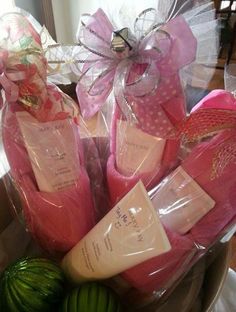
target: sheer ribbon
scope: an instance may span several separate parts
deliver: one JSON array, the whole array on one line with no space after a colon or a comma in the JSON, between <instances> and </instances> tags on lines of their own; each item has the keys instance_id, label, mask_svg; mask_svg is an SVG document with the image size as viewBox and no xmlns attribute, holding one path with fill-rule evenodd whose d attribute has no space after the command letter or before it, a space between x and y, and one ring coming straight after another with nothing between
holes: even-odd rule
<instances>
[{"instance_id":1,"label":"sheer ribbon","mask_svg":"<svg viewBox=\"0 0 236 312\"><path fill-rule=\"evenodd\" d=\"M179 16L163 24L159 24L157 18L157 13L155 9L148 9L140 13L134 22L134 27L135 33L133 34L127 29L116 31L106 15L100 8L94 15L87 15L83 16L80 30L78 36L80 48L76 59L81 62L80 73L80 78L77 88L77 92L80 103L81 111L85 118L89 118L99 111L113 89L116 101L127 119L137 122L136 117L132 109L132 104L128 99L128 97L142 98L151 94L158 89L161 82L177 73L184 66L190 63L194 60L196 51L196 41L188 25L185 21L183 17ZM117 41L117 44L123 45L123 50L114 50L113 46L114 34L120 36ZM138 64L144 69L134 78L131 77L134 66ZM124 34L127 34L127 38L123 38Z\"/></svg>"}]
</instances>

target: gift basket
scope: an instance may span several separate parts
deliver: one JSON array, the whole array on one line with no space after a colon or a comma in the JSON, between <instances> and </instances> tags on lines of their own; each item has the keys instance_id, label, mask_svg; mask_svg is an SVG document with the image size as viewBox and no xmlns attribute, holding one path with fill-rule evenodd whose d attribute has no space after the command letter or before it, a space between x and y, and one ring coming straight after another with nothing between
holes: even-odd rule
<instances>
[{"instance_id":1,"label":"gift basket","mask_svg":"<svg viewBox=\"0 0 236 312\"><path fill-rule=\"evenodd\" d=\"M218 29L213 3L209 1L155 1L152 8L145 4L127 5L113 11L113 7L100 8L93 14L83 14L77 36L78 42L70 45L56 44L45 30L28 13L16 11L2 16L0 22L1 152L4 181L15 217L13 222L0 234L0 269L2 273L0 285L0 311L149 311L160 311L162 303L167 301L186 276L199 277L205 268L196 264L206 256L216 243L233 233L236 220L235 174L236 164L236 100L233 93L223 90L214 90L204 97L188 112L186 105L187 89L195 83L205 91L212 76L212 71L217 61ZM77 103L54 84L65 84L76 80ZM11 236L10 249L6 242Z\"/></svg>"}]
</instances>

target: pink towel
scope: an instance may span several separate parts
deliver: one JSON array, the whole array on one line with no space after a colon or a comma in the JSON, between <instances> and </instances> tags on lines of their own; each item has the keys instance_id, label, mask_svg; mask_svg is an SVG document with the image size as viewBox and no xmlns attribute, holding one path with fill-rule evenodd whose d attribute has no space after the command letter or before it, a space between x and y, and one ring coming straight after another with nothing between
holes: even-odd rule
<instances>
[{"instance_id":1,"label":"pink towel","mask_svg":"<svg viewBox=\"0 0 236 312\"><path fill-rule=\"evenodd\" d=\"M207 247L213 243L218 235L224 228L236 215L236 197L235 193L236 185L236 179L234 174L232 174L236 169L236 130L226 130L215 137L208 143L202 143L192 151L191 158L189 157L184 161L183 166L185 169L202 187L216 202L216 206L192 228L191 233L195 242L203 247ZM193 110L193 112L200 109L207 108L227 109L232 111L236 111L236 101L232 94L223 90L216 90L212 92L197 105ZM214 167L214 159L218 163L216 167ZM194 167L192 164L194 158Z\"/></svg>"},{"instance_id":2,"label":"pink towel","mask_svg":"<svg viewBox=\"0 0 236 312\"><path fill-rule=\"evenodd\" d=\"M142 292L147 293L151 292L155 290L165 290L169 284L170 286L179 276L186 268L185 266L189 263L197 251L192 240L186 236L182 236L167 229L166 228L167 233L172 249L168 252L164 254L144 262L122 273L121 275L128 283Z\"/></svg>"}]
</instances>

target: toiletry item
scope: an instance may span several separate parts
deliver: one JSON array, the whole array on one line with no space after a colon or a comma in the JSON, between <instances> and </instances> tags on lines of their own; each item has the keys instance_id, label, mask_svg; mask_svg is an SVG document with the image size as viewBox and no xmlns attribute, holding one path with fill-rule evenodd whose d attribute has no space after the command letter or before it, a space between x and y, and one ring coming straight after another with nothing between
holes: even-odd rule
<instances>
[{"instance_id":1,"label":"toiletry item","mask_svg":"<svg viewBox=\"0 0 236 312\"><path fill-rule=\"evenodd\" d=\"M7 173L8 189L16 198L14 207L16 212L24 222L26 228L41 247L54 256L61 256L75 245L93 226L95 222L95 216L93 199L90 187L90 183L85 166L83 145L80 138L78 122L78 108L75 102L54 85L47 82L47 72L48 66L39 34L30 23L30 18L19 13L9 13L0 18L0 46L6 52L1 65L2 88L5 93L6 100L2 109L1 128L4 151L9 167Z\"/></svg>"},{"instance_id":2,"label":"toiletry item","mask_svg":"<svg viewBox=\"0 0 236 312\"><path fill-rule=\"evenodd\" d=\"M113 206L141 179L147 189L149 190L156 185L167 172L178 163L177 155L179 148L179 140L166 139L149 134L139 129L135 126L130 124L122 119L122 115L118 107L116 107L113 117L110 146L111 152L107 164L107 178L110 198ZM185 117L181 113L182 118Z\"/></svg>"},{"instance_id":3,"label":"toiletry item","mask_svg":"<svg viewBox=\"0 0 236 312\"><path fill-rule=\"evenodd\" d=\"M235 193L236 184L234 175L231 173L235 171L235 157L236 143L235 138L236 132L234 128L236 108L236 100L233 94L227 91L219 89L212 91L205 97L191 110L191 115L205 109L214 109L226 111L225 119L217 118L209 120L205 119L204 124L214 126L224 124L224 126L231 125L232 130L227 130L214 137L209 143L205 142L202 143L191 152L194 161L194 166L190 157L187 158L182 166L204 189L217 203L213 210L211 211L192 228L191 234L196 242L200 245L205 247L213 243L219 234L224 231L225 226L235 217L236 198ZM198 173L201 168L201 174ZM212 122L214 119L214 125Z\"/></svg>"},{"instance_id":4,"label":"toiletry item","mask_svg":"<svg viewBox=\"0 0 236 312\"><path fill-rule=\"evenodd\" d=\"M199 245L205 248L212 244L225 227L236 215L236 200L235 196L236 178L232 173L236 170L235 154L236 148L236 130L226 130L217 135L208 142L204 142L198 145L191 153L191 157L189 156L183 161L182 166L187 173L199 184L216 203L213 209L208 212L205 217L200 220L194 226L191 230L191 235L193 236L193 240Z\"/></svg>"},{"instance_id":5,"label":"toiletry item","mask_svg":"<svg viewBox=\"0 0 236 312\"><path fill-rule=\"evenodd\" d=\"M185 106L185 97L179 74L180 69L193 61L195 57L197 45L196 39L182 16L178 16L167 23L163 28L164 32L156 35L156 43L160 38L160 45L161 55L151 64L143 62L133 62L126 76L126 81L124 93L117 91L120 96L116 96L116 105L113 116L111 139L111 153L107 168L107 176L111 202L115 203L130 190L129 185L133 185L132 181L141 179L148 191L155 186L168 172L178 164L178 154L180 141L177 139L169 139L171 131L173 131L176 125L184 119L186 115ZM138 163L133 162L131 167L120 168L122 164L129 165L127 159L122 159L120 164L120 156L116 153L126 148L126 140L119 138L117 141L120 120L132 121L132 116L126 117L123 109L127 104L135 117L135 127L146 134L162 139L158 147L148 150L142 155L134 150L130 152L129 159L135 159ZM188 42L190 48L187 54L184 48L185 42ZM150 46L144 53L151 53L151 43ZM145 78L149 79L149 83L142 85ZM114 88L115 95L118 88L115 83ZM140 170L140 161L145 172ZM140 52L145 45L143 42L140 47ZM132 176L127 174L130 170L133 172ZM156 158L156 166L152 163ZM166 33L166 31L172 36L170 38ZM134 144L137 135L133 137ZM138 162L138 157L144 157ZM111 156L115 154L115 158ZM114 164L111 162L115 160ZM133 167L137 165L138 168Z\"/></svg>"},{"instance_id":6,"label":"toiletry item","mask_svg":"<svg viewBox=\"0 0 236 312\"><path fill-rule=\"evenodd\" d=\"M145 188L140 180L133 189L104 217L63 259L62 266L69 278L75 282L82 282L88 280L103 279L111 277L139 263L168 251L172 248L157 214L152 205Z\"/></svg>"},{"instance_id":7,"label":"toiletry item","mask_svg":"<svg viewBox=\"0 0 236 312\"><path fill-rule=\"evenodd\" d=\"M72 126L73 121L69 119L51 121L42 123L38 121L27 112L16 112L16 116L31 163L38 186L40 191L45 192L55 192L65 190L66 188L75 186L79 178L80 168L78 150L78 146L76 143L76 134L77 128Z\"/></svg>"},{"instance_id":8,"label":"toiletry item","mask_svg":"<svg viewBox=\"0 0 236 312\"><path fill-rule=\"evenodd\" d=\"M9 177L14 183L15 189L19 195L27 228L39 245L49 253L58 254L65 253L77 243L94 225L94 206L88 177L85 169L83 157L83 147L79 135L78 126L71 120L50 121L45 123L35 122L36 129L32 129L32 133L39 135L38 126L44 128L45 124L50 125L66 125L66 133L59 129L55 131L51 127L47 128L49 141L47 147L47 136L35 137L34 141L28 131L24 127L24 139L18 123L19 119L22 126L23 121L33 120L22 108L21 104L11 103L11 107L5 107L3 111L3 126L2 130L4 147L7 158L10 166ZM66 162L66 167L77 169L77 171L70 172L65 181L65 187L58 189L58 183L63 183L64 175L58 175L57 169L61 173L57 161L61 162L57 152L62 152L57 147L63 147L63 150L70 155L70 162ZM26 146L34 142L34 160L32 162L33 152L31 148L31 156L27 151ZM51 159L50 155L56 155L56 161ZM68 142L68 136L74 139ZM50 149L50 154L47 154ZM27 123L23 125L26 127Z\"/></svg>"},{"instance_id":9,"label":"toiletry item","mask_svg":"<svg viewBox=\"0 0 236 312\"><path fill-rule=\"evenodd\" d=\"M174 229L182 229L185 233L183 221L179 217L178 212L178 204L173 202L176 210L170 210L169 215L166 220L166 230L172 249L167 253L151 259L123 272L121 276L130 286L147 293L165 290L185 272L190 268L192 263L207 251L210 246L227 231L227 227L234 222L236 215L236 198L235 194L236 182L235 175L232 174L236 169L235 161L234 160L236 139L236 131L232 129L223 131L214 137L210 137L206 140L196 145L187 157L182 161L181 166L177 171L181 178L186 177L190 184L197 186L197 192L202 192L203 198L195 197L195 204L201 200L208 211L195 225L195 213L192 214L193 219L186 223L188 231L183 236L168 228L168 225ZM234 98L230 93L223 90L214 90L194 107L192 113L205 109L226 109L229 115L236 110L236 102ZM153 199L153 203L159 205L158 200L158 192L162 193L162 183L164 189L169 183L173 185L173 179L167 177L154 191L148 193ZM189 207L188 202L189 196L186 197L185 205L181 205L181 199L179 203L180 212L184 208ZM184 183L180 181L179 189L182 193L181 186L184 188L189 184ZM170 205L169 194L164 200L164 204ZM221 120L215 120L216 124L216 130L221 124ZM206 129L208 120L204 118L204 125ZM162 207L160 214L168 210ZM213 200L215 203L214 208L210 208ZM204 213L204 207L202 206L199 212ZM171 197L176 197L176 189ZM212 120L210 120L210 125L212 125ZM184 217L183 213L179 214ZM191 209L186 210L191 212Z\"/></svg>"},{"instance_id":10,"label":"toiletry item","mask_svg":"<svg viewBox=\"0 0 236 312\"><path fill-rule=\"evenodd\" d=\"M152 202L154 206L159 212L162 223L171 230L182 235L185 234L202 218L215 206L215 202L185 170L180 166L170 174L161 184L156 193L152 198Z\"/></svg>"},{"instance_id":11,"label":"toiletry item","mask_svg":"<svg viewBox=\"0 0 236 312\"><path fill-rule=\"evenodd\" d=\"M118 171L122 174L126 176L130 176L136 174L148 172L153 172L158 166L159 168L161 162L166 140L155 136L150 135L135 127L131 125L127 122L122 120L117 120L116 139L116 166Z\"/></svg>"},{"instance_id":12,"label":"toiletry item","mask_svg":"<svg viewBox=\"0 0 236 312\"><path fill-rule=\"evenodd\" d=\"M102 9L98 9L95 13L87 18L82 24L78 32L78 38L83 44L82 49L87 58L82 61L81 71L83 79L79 79L76 89L82 115L86 118L92 117L105 103L110 102L112 121L110 140L111 149L107 169L107 178L112 207L130 190L129 186L141 179L148 190L158 183L162 177L178 163L177 156L179 148L179 140L170 140L168 135L186 115L185 106L185 98L180 71L195 60L197 48L197 41L187 21L184 17L180 15L169 19L156 29L155 25L159 23L156 19L155 9L144 11L134 20L134 34L126 25L120 30L115 30L108 17ZM127 140L121 137L117 123L128 122L130 128L138 129L147 135L159 138L159 148L149 149L138 154L136 148L132 149L130 139L134 141L133 144L137 144L136 140L141 132L135 136L130 129L126 134L129 138L129 147L127 147ZM104 55L108 60L98 59L96 63L91 62L99 55ZM99 33L99 39L93 35ZM186 43L189 47L186 52ZM144 178L141 173L146 173ZM76 61L80 61L79 55Z\"/></svg>"}]
</instances>

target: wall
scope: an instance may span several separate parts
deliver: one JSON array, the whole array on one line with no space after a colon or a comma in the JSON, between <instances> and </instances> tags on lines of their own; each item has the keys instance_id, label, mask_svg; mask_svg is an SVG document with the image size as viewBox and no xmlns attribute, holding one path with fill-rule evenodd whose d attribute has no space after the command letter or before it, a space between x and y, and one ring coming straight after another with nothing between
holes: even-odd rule
<instances>
[{"instance_id":1,"label":"wall","mask_svg":"<svg viewBox=\"0 0 236 312\"><path fill-rule=\"evenodd\" d=\"M79 22L80 16L83 13L93 12L99 5L99 0L52 0L52 3L55 23L57 38L58 42L70 43L76 41L76 34Z\"/></svg>"},{"instance_id":2,"label":"wall","mask_svg":"<svg viewBox=\"0 0 236 312\"><path fill-rule=\"evenodd\" d=\"M70 9L71 25L72 35L75 40L75 37L79 23L80 15L84 13L90 13L95 11L99 6L99 2L98 0L80 1L82 0L70 0Z\"/></svg>"},{"instance_id":3,"label":"wall","mask_svg":"<svg viewBox=\"0 0 236 312\"><path fill-rule=\"evenodd\" d=\"M71 29L72 28L70 14L70 0L52 0L52 4L54 19L56 31L57 41L61 43L68 43L73 42L73 37Z\"/></svg>"},{"instance_id":4,"label":"wall","mask_svg":"<svg viewBox=\"0 0 236 312\"><path fill-rule=\"evenodd\" d=\"M29 0L15 0L15 4L16 6L21 8L32 14L37 20L41 25L42 23L42 8L40 2L41 1Z\"/></svg>"},{"instance_id":5,"label":"wall","mask_svg":"<svg viewBox=\"0 0 236 312\"><path fill-rule=\"evenodd\" d=\"M117 18L117 13L123 4L128 6L125 8L126 18L125 22L121 25L117 24L118 27L123 26L124 28L124 24L128 27L132 26L134 20L137 16L144 8L150 7L154 7L158 4L158 0L147 0L143 1L139 0L135 2L134 0L52 0L52 4L55 24L57 39L58 42L63 43L69 43L76 42L76 34L81 14L86 13L92 13L100 7L106 8L112 17ZM15 0L16 5L28 11L42 24L42 17L41 19L42 11L40 1L32 0ZM174 0L166 0L170 2ZM128 24L131 23L132 25Z\"/></svg>"},{"instance_id":6,"label":"wall","mask_svg":"<svg viewBox=\"0 0 236 312\"><path fill-rule=\"evenodd\" d=\"M143 1L139 0L135 2L135 0L52 0L57 38L58 42L62 42L67 43L76 41L76 34L79 23L80 16L84 13L92 13L100 7L105 8L110 12L110 16L116 16L119 9L123 4L126 5L125 12L127 13L125 25L130 23L134 21L138 14L144 9L148 7L156 7L158 0L145 0ZM127 25L128 28L131 25ZM130 20L130 15L132 17ZM122 28L124 25L122 23Z\"/></svg>"}]
</instances>

